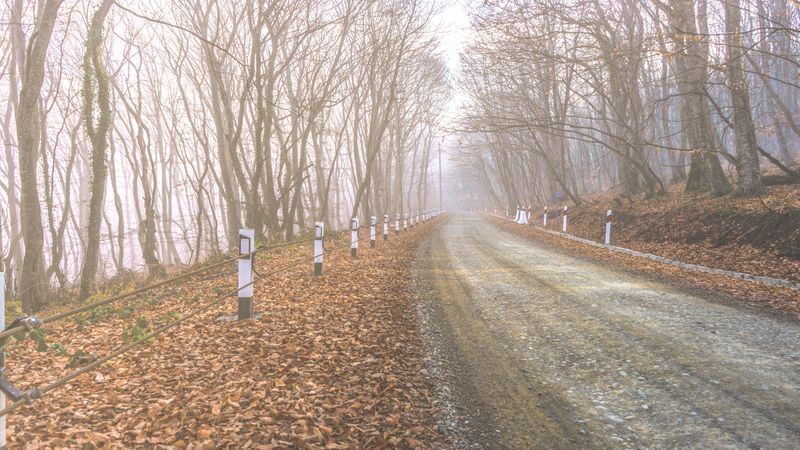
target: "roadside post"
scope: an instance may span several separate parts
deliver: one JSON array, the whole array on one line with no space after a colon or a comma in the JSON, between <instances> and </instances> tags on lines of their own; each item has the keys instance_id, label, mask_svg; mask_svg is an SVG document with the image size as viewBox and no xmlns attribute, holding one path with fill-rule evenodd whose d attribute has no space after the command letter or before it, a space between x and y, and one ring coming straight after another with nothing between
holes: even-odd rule
<instances>
[{"instance_id":1,"label":"roadside post","mask_svg":"<svg viewBox=\"0 0 800 450\"><path fill-rule=\"evenodd\" d=\"M387 213L385 216L384 214L383 229L383 239L384 241L388 240L389 226L389 216Z\"/></svg>"},{"instance_id":2,"label":"roadside post","mask_svg":"<svg viewBox=\"0 0 800 450\"><path fill-rule=\"evenodd\" d=\"M323 245L324 233L324 222L315 222L315 230L314 253L314 272L315 276L321 276L323 272L323 257L324 249Z\"/></svg>"},{"instance_id":3,"label":"roadside post","mask_svg":"<svg viewBox=\"0 0 800 450\"><path fill-rule=\"evenodd\" d=\"M527 213L524 207L520 206L519 205L518 214L518 218L519 216L517 223L523 225L527 225L528 223L527 216L528 218Z\"/></svg>"},{"instance_id":4,"label":"roadside post","mask_svg":"<svg viewBox=\"0 0 800 450\"><path fill-rule=\"evenodd\" d=\"M351 255L353 258L357 257L358 243L358 234L359 222L358 218L351 218Z\"/></svg>"},{"instance_id":5,"label":"roadside post","mask_svg":"<svg viewBox=\"0 0 800 450\"><path fill-rule=\"evenodd\" d=\"M399 234L400 228L400 214L398 213L396 214L395 227L395 233L396 235Z\"/></svg>"},{"instance_id":6,"label":"roadside post","mask_svg":"<svg viewBox=\"0 0 800 450\"><path fill-rule=\"evenodd\" d=\"M566 233L567 232L568 212L568 208L569 207L565 206L563 212L563 221L562 232Z\"/></svg>"},{"instance_id":7,"label":"roadside post","mask_svg":"<svg viewBox=\"0 0 800 450\"><path fill-rule=\"evenodd\" d=\"M546 227L547 227L547 212L548 208L546 205L544 208L543 222L543 226Z\"/></svg>"},{"instance_id":8,"label":"roadside post","mask_svg":"<svg viewBox=\"0 0 800 450\"><path fill-rule=\"evenodd\" d=\"M241 229L239 233L239 245L240 257L238 263L238 320L244 320L253 317L253 280L253 269L255 244L254 234L254 230L250 229Z\"/></svg>"},{"instance_id":9,"label":"roadside post","mask_svg":"<svg viewBox=\"0 0 800 450\"><path fill-rule=\"evenodd\" d=\"M527 217L529 223L531 221L532 207L530 206L528 206L527 211Z\"/></svg>"},{"instance_id":10,"label":"roadside post","mask_svg":"<svg viewBox=\"0 0 800 450\"><path fill-rule=\"evenodd\" d=\"M609 209L607 212L607 218L605 232L605 244L608 245L610 244L611 232L612 214L612 210Z\"/></svg>"},{"instance_id":11,"label":"roadside post","mask_svg":"<svg viewBox=\"0 0 800 450\"><path fill-rule=\"evenodd\" d=\"M408 229L408 213L404 213L403 216L403 231L407 231Z\"/></svg>"},{"instance_id":12,"label":"roadside post","mask_svg":"<svg viewBox=\"0 0 800 450\"><path fill-rule=\"evenodd\" d=\"M377 220L375 216L371 216L370 237L370 245L373 249L376 245L377 227Z\"/></svg>"}]
</instances>

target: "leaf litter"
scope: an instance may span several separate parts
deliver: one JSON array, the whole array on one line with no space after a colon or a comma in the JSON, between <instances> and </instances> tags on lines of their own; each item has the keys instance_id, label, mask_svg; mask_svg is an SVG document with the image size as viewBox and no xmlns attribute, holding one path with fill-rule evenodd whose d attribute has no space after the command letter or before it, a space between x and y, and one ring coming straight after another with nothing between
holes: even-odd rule
<instances>
[{"instance_id":1,"label":"leaf litter","mask_svg":"<svg viewBox=\"0 0 800 450\"><path fill-rule=\"evenodd\" d=\"M313 277L310 244L274 251L269 258L256 258L256 270L261 273L307 259L309 263L256 281L254 300L257 319L228 322L217 320L220 316L237 314L235 297L161 336L9 415L9 446L13 448L219 448L426 448L447 446L438 429L432 399L435 390L424 377L422 347L416 322L410 270L415 249L433 224L428 223L387 241L378 240L375 250L362 240L357 260L350 257L346 235L328 244L337 250L325 256L324 276ZM227 274L216 274L162 289L140 300L49 325L45 339L47 351L37 351L38 344L28 338L8 346L7 375L20 389L44 384L70 372L69 361L75 355L105 355L123 343L125 331L136 334L137 328L156 327L204 304L236 285L235 267Z\"/></svg>"}]
</instances>

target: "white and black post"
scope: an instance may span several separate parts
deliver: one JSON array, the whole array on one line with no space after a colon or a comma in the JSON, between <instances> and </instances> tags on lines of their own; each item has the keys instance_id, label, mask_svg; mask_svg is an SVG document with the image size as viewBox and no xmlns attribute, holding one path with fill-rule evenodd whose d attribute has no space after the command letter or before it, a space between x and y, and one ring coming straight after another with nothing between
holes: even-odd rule
<instances>
[{"instance_id":1,"label":"white and black post","mask_svg":"<svg viewBox=\"0 0 800 450\"><path fill-rule=\"evenodd\" d=\"M547 227L547 216L548 208L546 205L544 208L543 222L543 226L546 227Z\"/></svg>"},{"instance_id":2,"label":"white and black post","mask_svg":"<svg viewBox=\"0 0 800 450\"><path fill-rule=\"evenodd\" d=\"M610 244L611 232L612 214L612 210L608 210L607 213L607 218L605 232L605 244L608 245Z\"/></svg>"},{"instance_id":3,"label":"white and black post","mask_svg":"<svg viewBox=\"0 0 800 450\"><path fill-rule=\"evenodd\" d=\"M351 256L355 258L357 256L358 244L358 234L359 222L358 218L352 218L351 223Z\"/></svg>"},{"instance_id":4,"label":"white and black post","mask_svg":"<svg viewBox=\"0 0 800 450\"><path fill-rule=\"evenodd\" d=\"M567 233L568 218L568 207L565 206L563 210L563 222L562 231L563 233Z\"/></svg>"},{"instance_id":5,"label":"white and black post","mask_svg":"<svg viewBox=\"0 0 800 450\"><path fill-rule=\"evenodd\" d=\"M408 229L408 213L404 213L403 216L403 231L407 231Z\"/></svg>"},{"instance_id":6,"label":"white and black post","mask_svg":"<svg viewBox=\"0 0 800 450\"><path fill-rule=\"evenodd\" d=\"M323 272L323 258L324 248L323 244L324 236L324 222L315 222L315 231L314 254L314 276L321 276Z\"/></svg>"},{"instance_id":7,"label":"white and black post","mask_svg":"<svg viewBox=\"0 0 800 450\"><path fill-rule=\"evenodd\" d=\"M399 234L400 230L400 214L398 213L396 214L395 227L395 233L396 235Z\"/></svg>"},{"instance_id":8,"label":"white and black post","mask_svg":"<svg viewBox=\"0 0 800 450\"><path fill-rule=\"evenodd\" d=\"M389 228L389 215L384 215L383 228L383 239L384 241L388 240Z\"/></svg>"},{"instance_id":9,"label":"white and black post","mask_svg":"<svg viewBox=\"0 0 800 450\"><path fill-rule=\"evenodd\" d=\"M370 237L370 245L373 249L376 245L377 231L377 220L375 216L371 216Z\"/></svg>"},{"instance_id":10,"label":"white and black post","mask_svg":"<svg viewBox=\"0 0 800 450\"><path fill-rule=\"evenodd\" d=\"M518 212L519 218L517 222L517 223L523 225L527 225L528 223L528 218L527 213L524 207L520 206L519 207L519 214Z\"/></svg>"},{"instance_id":11,"label":"white and black post","mask_svg":"<svg viewBox=\"0 0 800 450\"><path fill-rule=\"evenodd\" d=\"M241 229L239 233L240 245L239 243L240 257L238 263L238 320L244 320L253 317L253 297L254 285L253 270L255 245L254 230L250 229Z\"/></svg>"}]
</instances>

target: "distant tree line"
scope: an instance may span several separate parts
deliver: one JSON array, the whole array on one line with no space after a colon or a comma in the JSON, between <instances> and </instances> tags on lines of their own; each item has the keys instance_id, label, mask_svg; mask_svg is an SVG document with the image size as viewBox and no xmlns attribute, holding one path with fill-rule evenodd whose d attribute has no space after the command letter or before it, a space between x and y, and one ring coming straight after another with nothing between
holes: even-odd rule
<instances>
[{"instance_id":1,"label":"distant tree line","mask_svg":"<svg viewBox=\"0 0 800 450\"><path fill-rule=\"evenodd\" d=\"M670 183L684 183L686 191L749 195L761 194L767 182L800 182L796 161L800 139L800 10L796 3L779 0L542 0L485 2L472 13L476 36L463 58L463 88L470 94L466 112L459 126L465 161L469 161L469 172L480 179L485 192L481 201L487 205L528 205L549 201L557 190L578 205L587 194L614 189L624 196L639 194L652 196L664 193ZM777 175L766 179L762 175L766 166Z\"/></svg>"}]
</instances>

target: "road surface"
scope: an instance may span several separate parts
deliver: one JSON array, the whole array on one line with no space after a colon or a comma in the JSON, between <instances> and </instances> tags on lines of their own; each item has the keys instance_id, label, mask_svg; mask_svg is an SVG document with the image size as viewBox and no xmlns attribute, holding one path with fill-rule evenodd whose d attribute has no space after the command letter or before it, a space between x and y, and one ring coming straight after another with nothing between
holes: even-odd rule
<instances>
[{"instance_id":1,"label":"road surface","mask_svg":"<svg viewBox=\"0 0 800 450\"><path fill-rule=\"evenodd\" d=\"M422 297L419 316L427 343L430 375L439 383L444 423L461 446L477 448L800 448L800 324L796 321L720 303L682 292L679 288L577 258L500 229L477 216L458 215L446 222L421 247L415 267L415 282Z\"/></svg>"}]
</instances>

